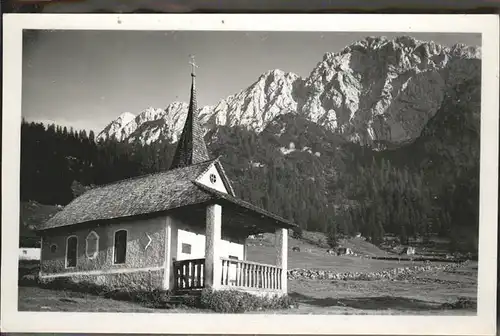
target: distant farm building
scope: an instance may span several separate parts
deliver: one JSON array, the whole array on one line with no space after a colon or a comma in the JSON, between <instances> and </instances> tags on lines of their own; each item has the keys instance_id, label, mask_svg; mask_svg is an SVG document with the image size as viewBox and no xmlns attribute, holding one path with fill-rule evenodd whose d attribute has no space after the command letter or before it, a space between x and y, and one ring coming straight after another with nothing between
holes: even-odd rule
<instances>
[{"instance_id":1,"label":"distant farm building","mask_svg":"<svg viewBox=\"0 0 500 336\"><path fill-rule=\"evenodd\" d=\"M41 250L40 248L20 248L19 251L19 260L40 260Z\"/></svg>"},{"instance_id":2,"label":"distant farm building","mask_svg":"<svg viewBox=\"0 0 500 336\"><path fill-rule=\"evenodd\" d=\"M337 249L337 254L340 255L352 255L354 254L352 250L350 248L346 248L342 247Z\"/></svg>"},{"instance_id":3,"label":"distant farm building","mask_svg":"<svg viewBox=\"0 0 500 336\"><path fill-rule=\"evenodd\" d=\"M401 254L412 255L416 254L415 253L415 248L413 247L406 247L402 250Z\"/></svg>"}]
</instances>

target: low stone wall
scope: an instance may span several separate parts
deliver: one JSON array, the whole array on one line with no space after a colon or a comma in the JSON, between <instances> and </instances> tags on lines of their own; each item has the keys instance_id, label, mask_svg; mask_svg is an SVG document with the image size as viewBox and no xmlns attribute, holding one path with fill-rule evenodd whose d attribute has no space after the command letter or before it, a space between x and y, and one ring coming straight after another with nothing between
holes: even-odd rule
<instances>
[{"instance_id":1,"label":"low stone wall","mask_svg":"<svg viewBox=\"0 0 500 336\"><path fill-rule=\"evenodd\" d=\"M330 271L309 269L293 269L288 271L288 280L295 279L336 280L363 280L367 281L374 280L381 280L385 279L389 280L394 279L403 279L406 277L423 272L436 271L451 271L468 263L467 260L466 262L449 264L433 265L428 264L426 265L414 266L390 269L373 272L349 272L339 273L334 271Z\"/></svg>"},{"instance_id":2,"label":"low stone wall","mask_svg":"<svg viewBox=\"0 0 500 336\"><path fill-rule=\"evenodd\" d=\"M368 259L385 260L403 261L424 262L436 262L457 263L461 263L470 259L466 259L464 258L460 259L452 257L448 258L442 257L420 257L416 256L412 257L406 256L397 256L399 257L393 256L382 257L376 256L372 256L367 258L370 258Z\"/></svg>"}]
</instances>

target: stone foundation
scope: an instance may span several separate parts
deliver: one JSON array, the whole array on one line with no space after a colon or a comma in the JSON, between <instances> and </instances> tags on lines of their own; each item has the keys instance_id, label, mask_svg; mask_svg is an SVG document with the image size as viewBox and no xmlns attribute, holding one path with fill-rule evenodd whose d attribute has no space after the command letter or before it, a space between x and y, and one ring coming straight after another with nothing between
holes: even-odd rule
<instances>
[{"instance_id":1,"label":"stone foundation","mask_svg":"<svg viewBox=\"0 0 500 336\"><path fill-rule=\"evenodd\" d=\"M164 272L161 268L160 270L114 273L90 274L86 274L83 272L80 274L73 274L66 276L62 274L56 277L40 275L40 280L43 282L49 282L61 279L67 279L77 283L85 282L113 289L140 290L163 289L163 280Z\"/></svg>"}]
</instances>

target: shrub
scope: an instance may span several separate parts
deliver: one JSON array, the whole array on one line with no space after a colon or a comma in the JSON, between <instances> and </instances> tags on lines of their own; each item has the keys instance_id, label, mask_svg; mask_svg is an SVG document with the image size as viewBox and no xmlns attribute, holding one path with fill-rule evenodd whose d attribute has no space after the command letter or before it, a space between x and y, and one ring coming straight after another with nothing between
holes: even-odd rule
<instances>
[{"instance_id":1,"label":"shrub","mask_svg":"<svg viewBox=\"0 0 500 336\"><path fill-rule=\"evenodd\" d=\"M298 302L297 302L289 296L287 295L283 295L285 296L273 296L270 300L269 309L284 309L297 308L298 306Z\"/></svg>"},{"instance_id":2,"label":"shrub","mask_svg":"<svg viewBox=\"0 0 500 336\"><path fill-rule=\"evenodd\" d=\"M18 275L20 280L24 275L33 275L38 276L40 269L39 265L39 261L24 260L20 262L19 261Z\"/></svg>"},{"instance_id":3,"label":"shrub","mask_svg":"<svg viewBox=\"0 0 500 336\"><path fill-rule=\"evenodd\" d=\"M38 285L38 276L33 274L27 274L20 277L19 276L18 284L19 286L23 286L27 287L30 286L34 286Z\"/></svg>"},{"instance_id":4,"label":"shrub","mask_svg":"<svg viewBox=\"0 0 500 336\"><path fill-rule=\"evenodd\" d=\"M157 289L151 289L153 290L137 291L130 293L131 299L133 301L141 303L154 308L171 308L170 300L171 298L171 292L169 291Z\"/></svg>"},{"instance_id":5,"label":"shrub","mask_svg":"<svg viewBox=\"0 0 500 336\"><path fill-rule=\"evenodd\" d=\"M253 309L249 306L253 303L249 298L249 294L240 292L233 290L223 291L219 291L203 290L201 296L200 301L201 307L211 309L216 312L225 313L241 313L245 311L245 309Z\"/></svg>"},{"instance_id":6,"label":"shrub","mask_svg":"<svg viewBox=\"0 0 500 336\"><path fill-rule=\"evenodd\" d=\"M210 309L216 312L223 313L242 313L247 311L251 311L269 309L286 309L297 305L290 297L286 296L261 297L244 292L233 290L218 290L214 291L209 289L203 289L200 299L200 304L201 308Z\"/></svg>"},{"instance_id":7,"label":"shrub","mask_svg":"<svg viewBox=\"0 0 500 336\"><path fill-rule=\"evenodd\" d=\"M197 308L211 309L216 312L225 313L242 313L247 311L251 311L269 309L285 309L299 306L292 298L286 296L261 297L244 292L233 290L216 290L204 289L199 297L190 295L181 296L179 301L180 305ZM62 290L68 290L79 293L88 293L116 300L125 301L131 301L155 308L172 308L172 292L159 289L139 290L131 290L120 288L113 288L97 285L86 281L76 282L69 278L57 278L49 280L39 280L38 285L43 288Z\"/></svg>"},{"instance_id":8,"label":"shrub","mask_svg":"<svg viewBox=\"0 0 500 336\"><path fill-rule=\"evenodd\" d=\"M198 308L201 308L201 300L200 296L184 295L180 298L180 305L183 306Z\"/></svg>"}]
</instances>

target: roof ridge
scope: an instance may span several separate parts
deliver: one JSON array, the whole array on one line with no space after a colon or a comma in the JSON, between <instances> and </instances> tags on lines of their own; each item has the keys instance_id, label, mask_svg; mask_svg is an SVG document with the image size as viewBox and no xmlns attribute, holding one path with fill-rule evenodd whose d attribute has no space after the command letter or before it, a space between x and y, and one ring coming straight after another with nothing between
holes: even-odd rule
<instances>
[{"instance_id":1,"label":"roof ridge","mask_svg":"<svg viewBox=\"0 0 500 336\"><path fill-rule=\"evenodd\" d=\"M236 194L232 185L232 182L227 175L222 163L219 159L220 159L221 155L219 155L214 163L215 163L215 165L219 167L221 171L221 175L223 175L223 179L226 179L227 188L229 189L231 195L235 197L236 197Z\"/></svg>"},{"instance_id":2,"label":"roof ridge","mask_svg":"<svg viewBox=\"0 0 500 336\"><path fill-rule=\"evenodd\" d=\"M205 169L196 176L195 181L197 180L203 175L209 171L210 167L211 166L207 166ZM217 161L220 156L219 156L214 159L213 159L209 161L213 161L213 163ZM178 169L177 167L176 169Z\"/></svg>"},{"instance_id":3,"label":"roof ridge","mask_svg":"<svg viewBox=\"0 0 500 336\"><path fill-rule=\"evenodd\" d=\"M232 195L233 197L237 197L232 186L231 182L224 169L222 163L219 159L223 156L222 155L218 155L215 159L212 160L215 167L222 176L221 176L225 187L228 189L228 193ZM196 177L195 181L197 180L204 174L208 171L210 167L208 167L203 171ZM223 181L226 180L225 182Z\"/></svg>"},{"instance_id":4,"label":"roof ridge","mask_svg":"<svg viewBox=\"0 0 500 336\"><path fill-rule=\"evenodd\" d=\"M97 184L95 188L91 188L93 189L107 186L117 184L123 182L137 179L159 174L166 173L174 172L179 170L197 166L205 164L215 160L217 159L210 159L192 165L170 169L166 169L156 172L134 176L120 180L103 184L98 185Z\"/></svg>"},{"instance_id":5,"label":"roof ridge","mask_svg":"<svg viewBox=\"0 0 500 336\"><path fill-rule=\"evenodd\" d=\"M228 194L226 194L216 189L210 187L204 184L197 181L192 181L193 184L200 188L205 192L210 193L221 194L219 195L224 196L226 195L236 199L251 206L259 208L251 203L235 196ZM263 210L267 211L268 210L262 209Z\"/></svg>"},{"instance_id":6,"label":"roof ridge","mask_svg":"<svg viewBox=\"0 0 500 336\"><path fill-rule=\"evenodd\" d=\"M211 194L216 197L220 199L224 199L230 202L235 202L240 203L240 206L243 206L252 211L258 212L262 215L268 216L274 220L284 223L292 227L299 226L290 220L286 219L281 216L274 213L268 210L262 208L242 199L232 195L224 193L201 183L196 181L191 182L203 191L203 192ZM234 201L230 200L234 198Z\"/></svg>"}]
</instances>

